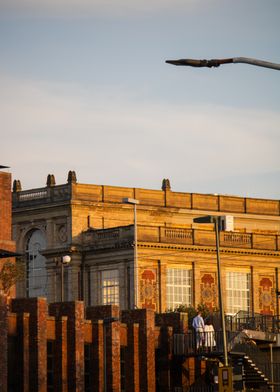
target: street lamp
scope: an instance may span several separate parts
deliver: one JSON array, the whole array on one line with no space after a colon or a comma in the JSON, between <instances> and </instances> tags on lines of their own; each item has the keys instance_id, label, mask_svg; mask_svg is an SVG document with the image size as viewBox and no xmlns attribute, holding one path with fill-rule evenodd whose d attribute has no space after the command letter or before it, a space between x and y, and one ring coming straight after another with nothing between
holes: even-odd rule
<instances>
[{"instance_id":1,"label":"street lamp","mask_svg":"<svg viewBox=\"0 0 280 392\"><path fill-rule=\"evenodd\" d=\"M137 209L136 207L138 203L139 205L139 200L131 198L124 198L122 203L129 204L130 204L134 206L134 264L133 268L134 276L134 307L136 307L137 309L138 303L138 263L137 242Z\"/></svg>"},{"instance_id":2,"label":"street lamp","mask_svg":"<svg viewBox=\"0 0 280 392\"><path fill-rule=\"evenodd\" d=\"M192 222L199 223L214 223L215 231L216 245L217 267L218 292L220 314L222 330L223 344L224 368L222 368L224 372L222 377L223 381L227 375L227 381L232 380L232 368L230 368L228 362L227 341L225 321L224 310L222 291L221 280L221 274L220 251L219 241L220 221L221 217L217 216L204 216L202 217L194 218Z\"/></svg>"},{"instance_id":3,"label":"street lamp","mask_svg":"<svg viewBox=\"0 0 280 392\"><path fill-rule=\"evenodd\" d=\"M61 268L61 302L64 302L64 266L69 264L71 261L71 256L67 255L63 255L60 260Z\"/></svg>"},{"instance_id":4,"label":"street lamp","mask_svg":"<svg viewBox=\"0 0 280 392\"><path fill-rule=\"evenodd\" d=\"M207 60L205 59L201 60L193 59L166 60L166 63L178 66L182 66L203 67L209 67L207 68L218 67L223 64L242 63L262 67L268 68L276 70L280 70L280 64L265 61L257 59L252 58L240 57L234 57L236 58L214 59Z\"/></svg>"}]
</instances>

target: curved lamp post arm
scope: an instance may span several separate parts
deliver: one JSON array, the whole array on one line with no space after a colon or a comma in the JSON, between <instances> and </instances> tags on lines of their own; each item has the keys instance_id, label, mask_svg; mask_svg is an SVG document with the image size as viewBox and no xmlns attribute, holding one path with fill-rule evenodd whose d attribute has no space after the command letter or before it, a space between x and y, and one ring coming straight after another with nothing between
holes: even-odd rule
<instances>
[{"instance_id":1,"label":"curved lamp post arm","mask_svg":"<svg viewBox=\"0 0 280 392\"><path fill-rule=\"evenodd\" d=\"M278 70L280 70L280 64L265 61L252 58L240 57L234 57L236 58L216 59L212 59L208 60L204 59L203 60L191 59L168 60L166 60L166 63L179 66L205 67L211 68L212 67L219 67L220 65L234 63L243 63L257 66L262 67Z\"/></svg>"}]
</instances>

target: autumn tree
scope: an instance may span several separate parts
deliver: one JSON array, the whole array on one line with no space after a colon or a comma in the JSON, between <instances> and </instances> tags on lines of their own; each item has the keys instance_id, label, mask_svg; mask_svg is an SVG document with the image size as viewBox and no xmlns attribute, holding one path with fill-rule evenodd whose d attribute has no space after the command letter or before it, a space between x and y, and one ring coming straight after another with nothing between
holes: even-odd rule
<instances>
[{"instance_id":1,"label":"autumn tree","mask_svg":"<svg viewBox=\"0 0 280 392\"><path fill-rule=\"evenodd\" d=\"M7 262L4 262L0 271L0 290L2 290L5 294L9 294L10 289L15 285L17 281L22 280L24 277L24 265L21 261L16 263L9 261L5 261Z\"/></svg>"}]
</instances>

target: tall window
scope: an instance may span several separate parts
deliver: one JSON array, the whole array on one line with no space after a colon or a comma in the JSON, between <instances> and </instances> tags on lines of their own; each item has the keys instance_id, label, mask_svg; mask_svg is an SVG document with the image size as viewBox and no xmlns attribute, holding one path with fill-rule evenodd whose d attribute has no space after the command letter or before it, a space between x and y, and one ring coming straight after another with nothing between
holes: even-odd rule
<instances>
[{"instance_id":1,"label":"tall window","mask_svg":"<svg viewBox=\"0 0 280 392\"><path fill-rule=\"evenodd\" d=\"M102 304L106 305L111 304L119 304L119 271L117 270L107 270L101 272L101 284L102 300Z\"/></svg>"},{"instance_id":2,"label":"tall window","mask_svg":"<svg viewBox=\"0 0 280 392\"><path fill-rule=\"evenodd\" d=\"M226 272L226 294L227 310L226 308L227 313L234 314L241 310L249 311L250 305L250 273L232 272Z\"/></svg>"},{"instance_id":3,"label":"tall window","mask_svg":"<svg viewBox=\"0 0 280 392\"><path fill-rule=\"evenodd\" d=\"M176 269L170 268L172 269L167 269L167 277L166 290L167 296L166 303L168 309L173 309L177 307L182 304L190 306L192 302L192 269Z\"/></svg>"},{"instance_id":4,"label":"tall window","mask_svg":"<svg viewBox=\"0 0 280 392\"><path fill-rule=\"evenodd\" d=\"M44 256L39 252L46 248L46 242L44 234L38 229L32 232L29 238L26 249L27 261L27 291L29 297L47 296L47 281L46 260Z\"/></svg>"}]
</instances>

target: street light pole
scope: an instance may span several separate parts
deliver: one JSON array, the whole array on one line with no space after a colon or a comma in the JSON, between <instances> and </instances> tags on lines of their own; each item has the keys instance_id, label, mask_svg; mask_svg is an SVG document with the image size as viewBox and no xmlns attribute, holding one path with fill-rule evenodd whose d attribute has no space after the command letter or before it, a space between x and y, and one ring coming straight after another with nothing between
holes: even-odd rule
<instances>
[{"instance_id":1,"label":"street light pole","mask_svg":"<svg viewBox=\"0 0 280 392\"><path fill-rule=\"evenodd\" d=\"M62 256L60 261L61 267L61 302L64 302L64 265L68 265L70 263L71 259L72 258L68 255L64 255L66 256Z\"/></svg>"},{"instance_id":2,"label":"street light pole","mask_svg":"<svg viewBox=\"0 0 280 392\"><path fill-rule=\"evenodd\" d=\"M133 267L134 283L134 307L138 308L138 252L137 247L138 243L137 234L137 204L139 204L139 200L131 198L125 198L124 197L123 202L127 204L132 204L134 207L134 263Z\"/></svg>"},{"instance_id":3,"label":"street light pole","mask_svg":"<svg viewBox=\"0 0 280 392\"><path fill-rule=\"evenodd\" d=\"M228 367L228 362L227 341L226 330L224 312L223 297L222 293L221 274L220 250L219 239L219 224L220 216L204 216L202 217L195 218L192 220L196 223L214 223L215 229L216 248L217 268L218 295L220 314L222 331L223 341L224 366Z\"/></svg>"},{"instance_id":4,"label":"street light pole","mask_svg":"<svg viewBox=\"0 0 280 392\"><path fill-rule=\"evenodd\" d=\"M217 268L217 274L218 292L220 315L221 322L223 341L223 349L224 363L222 368L218 368L219 392L225 392L223 391L233 392L233 378L232 380L233 370L228 362L227 341L224 310L222 293L221 274L220 250L219 237L220 227L219 229L220 217L218 216L204 216L202 217L195 218L192 220L196 223L214 223L215 229L216 246Z\"/></svg>"},{"instance_id":5,"label":"street light pole","mask_svg":"<svg viewBox=\"0 0 280 392\"><path fill-rule=\"evenodd\" d=\"M219 217L215 216L214 219L215 230L216 244L217 266L218 291L219 299L219 303L221 318L222 329L223 339L223 344L224 362L224 366L228 367L228 362L227 341L226 330L225 321L224 310L223 299L221 283L221 267L220 256L219 235Z\"/></svg>"},{"instance_id":6,"label":"street light pole","mask_svg":"<svg viewBox=\"0 0 280 392\"><path fill-rule=\"evenodd\" d=\"M178 66L204 67L212 68L213 67L218 67L225 64L243 63L256 66L268 68L276 70L280 70L280 64L261 60L252 58L242 57L233 57L235 58L215 59L209 59L211 60L202 59L204 60L190 59L166 60L166 63Z\"/></svg>"}]
</instances>

